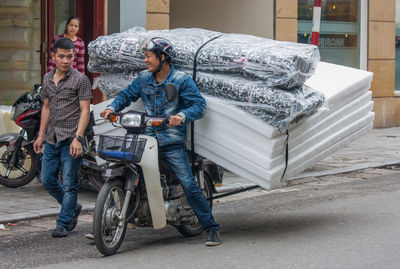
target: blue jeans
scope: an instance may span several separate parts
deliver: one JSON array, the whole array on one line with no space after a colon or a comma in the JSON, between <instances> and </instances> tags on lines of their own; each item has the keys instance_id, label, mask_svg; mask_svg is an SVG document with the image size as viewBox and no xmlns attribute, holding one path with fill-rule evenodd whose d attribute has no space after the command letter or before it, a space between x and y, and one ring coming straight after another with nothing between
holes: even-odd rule
<instances>
[{"instance_id":1,"label":"blue jeans","mask_svg":"<svg viewBox=\"0 0 400 269\"><path fill-rule=\"evenodd\" d=\"M194 211L201 225L206 231L215 230L219 230L219 225L215 222L208 203L192 173L187 151L185 144L174 144L160 147L160 157L167 161L182 185L185 195L190 205Z\"/></svg>"},{"instance_id":2,"label":"blue jeans","mask_svg":"<svg viewBox=\"0 0 400 269\"><path fill-rule=\"evenodd\" d=\"M45 145L42 162L41 179L42 183L47 191L54 197L61 206L61 210L56 224L67 229L74 215L77 205L78 173L81 161L81 158L74 159L70 154L70 142L67 140L58 142L54 145L47 143ZM62 170L62 186L58 179L58 174L60 167Z\"/></svg>"}]
</instances>

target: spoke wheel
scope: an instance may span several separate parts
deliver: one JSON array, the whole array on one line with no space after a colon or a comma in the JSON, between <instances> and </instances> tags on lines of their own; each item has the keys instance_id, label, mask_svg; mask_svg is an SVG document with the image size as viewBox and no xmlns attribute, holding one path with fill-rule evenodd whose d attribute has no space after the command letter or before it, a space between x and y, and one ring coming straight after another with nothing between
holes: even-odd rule
<instances>
[{"instance_id":1,"label":"spoke wheel","mask_svg":"<svg viewBox=\"0 0 400 269\"><path fill-rule=\"evenodd\" d=\"M27 184L32 181L36 174L34 167L34 153L32 147L28 146L24 147L21 147L17 154L17 162L12 168L10 163L13 153L13 149L10 147L8 142L0 142L0 184L5 186L14 188L23 186Z\"/></svg>"},{"instance_id":2,"label":"spoke wheel","mask_svg":"<svg viewBox=\"0 0 400 269\"><path fill-rule=\"evenodd\" d=\"M202 233L203 229L197 218L195 214L192 218L192 222L191 223L187 223L176 226L176 228L180 233L186 237L190 237L199 235ZM206 199L212 198L212 194L213 195L211 182L207 174L204 173L204 187L202 191ZM213 203L212 199L208 201L208 203L211 210L212 210L212 203Z\"/></svg>"},{"instance_id":3,"label":"spoke wheel","mask_svg":"<svg viewBox=\"0 0 400 269\"><path fill-rule=\"evenodd\" d=\"M122 209L124 201L125 195L123 188L122 182L118 180L112 180L105 183L101 189L97 197L95 208L93 224L93 229L96 246L101 253L106 256L115 254L121 245L123 241L126 232L127 222L125 221L123 225L119 225L118 217Z\"/></svg>"}]
</instances>

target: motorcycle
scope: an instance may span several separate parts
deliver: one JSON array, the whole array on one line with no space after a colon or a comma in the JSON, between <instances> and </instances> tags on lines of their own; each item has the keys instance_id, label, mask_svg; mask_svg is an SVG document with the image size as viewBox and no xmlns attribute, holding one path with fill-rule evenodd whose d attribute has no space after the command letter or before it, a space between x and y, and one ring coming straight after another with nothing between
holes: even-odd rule
<instances>
[{"instance_id":1,"label":"motorcycle","mask_svg":"<svg viewBox=\"0 0 400 269\"><path fill-rule=\"evenodd\" d=\"M40 94L41 90L41 85L35 85L33 93L26 92L16 100L12 106L12 110L10 114L10 119L14 121L21 129L20 133L8 133L0 135L0 184L5 186L14 188L23 186L31 182L40 171L41 161L41 155L34 152L33 147L33 143L40 126L41 111L43 104L43 99Z\"/></svg>"},{"instance_id":2,"label":"motorcycle","mask_svg":"<svg viewBox=\"0 0 400 269\"><path fill-rule=\"evenodd\" d=\"M26 92L17 99L12 106L12 110L10 114L10 119L14 121L21 129L20 133L8 133L0 135L0 184L8 187L15 188L23 186L27 184L40 175L42 154L36 154L33 149L33 144L39 131L43 104L43 98L41 94L41 85L35 85L32 93ZM90 120L84 136L84 153L82 157L81 173L79 173L79 187L93 191L99 191L103 183L101 179L101 169L96 162L96 148L92 126L94 126L93 114L91 113ZM60 170L59 176L59 180L62 181Z\"/></svg>"},{"instance_id":3,"label":"motorcycle","mask_svg":"<svg viewBox=\"0 0 400 269\"><path fill-rule=\"evenodd\" d=\"M97 196L93 221L93 230L96 247L102 254L106 256L115 254L123 242L128 223L132 223L137 227L152 227L156 230L164 228L168 224L174 226L183 236L195 236L200 234L203 230L194 212L188 203L179 181L164 160L159 157L159 147L157 139L143 134L146 126L163 127L169 123L167 118L150 116L143 112L131 110L125 113L111 113L109 119L115 126L122 127L127 131L125 136L112 136L100 135L98 153L100 157L114 163L103 171L103 176L106 181ZM221 181L222 176L216 164L197 156L195 160L193 169L195 177L209 204L212 209L212 198L215 191L213 181ZM176 92L175 86L166 86L166 97L170 101L169 97L177 94L168 94L168 91Z\"/></svg>"}]
</instances>

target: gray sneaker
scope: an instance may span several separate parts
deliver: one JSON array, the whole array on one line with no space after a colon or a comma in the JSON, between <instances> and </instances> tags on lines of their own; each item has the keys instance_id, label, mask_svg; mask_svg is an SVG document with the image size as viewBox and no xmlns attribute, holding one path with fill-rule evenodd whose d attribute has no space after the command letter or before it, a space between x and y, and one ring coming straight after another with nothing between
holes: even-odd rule
<instances>
[{"instance_id":1,"label":"gray sneaker","mask_svg":"<svg viewBox=\"0 0 400 269\"><path fill-rule=\"evenodd\" d=\"M208 232L208 238L206 242L205 243L206 246L217 246L217 245L221 244L220 235L219 237L219 232L215 230L212 230Z\"/></svg>"},{"instance_id":2,"label":"gray sneaker","mask_svg":"<svg viewBox=\"0 0 400 269\"><path fill-rule=\"evenodd\" d=\"M61 226L57 226L53 232L52 233L52 237L55 238L62 237L66 237L68 234L67 230L63 227Z\"/></svg>"}]
</instances>

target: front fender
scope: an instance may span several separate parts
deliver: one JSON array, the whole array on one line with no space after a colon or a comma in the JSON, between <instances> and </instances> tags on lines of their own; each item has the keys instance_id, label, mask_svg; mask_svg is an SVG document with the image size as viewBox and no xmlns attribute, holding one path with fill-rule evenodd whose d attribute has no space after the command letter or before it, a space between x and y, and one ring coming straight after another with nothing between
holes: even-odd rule
<instances>
[{"instance_id":1,"label":"front fender","mask_svg":"<svg viewBox=\"0 0 400 269\"><path fill-rule=\"evenodd\" d=\"M19 133L6 133L1 135L0 136L0 142L7 142L11 144L16 142L16 141L20 135Z\"/></svg>"},{"instance_id":2,"label":"front fender","mask_svg":"<svg viewBox=\"0 0 400 269\"><path fill-rule=\"evenodd\" d=\"M137 165L141 166L144 178L145 185L148 198L150 211L153 225L153 228L157 230L165 227L167 222L166 217L166 211L163 198L162 187L160 181L160 177L158 159L158 149L157 140L153 137L142 135L140 135L141 138L145 138L147 139L145 147L140 163Z\"/></svg>"},{"instance_id":3,"label":"front fender","mask_svg":"<svg viewBox=\"0 0 400 269\"><path fill-rule=\"evenodd\" d=\"M15 143L20 136L22 134L18 133L7 133L0 135L0 142L7 142L12 145L14 143ZM22 142L22 146L25 146L29 144L33 144L33 141L30 142L28 141L24 138Z\"/></svg>"}]
</instances>

